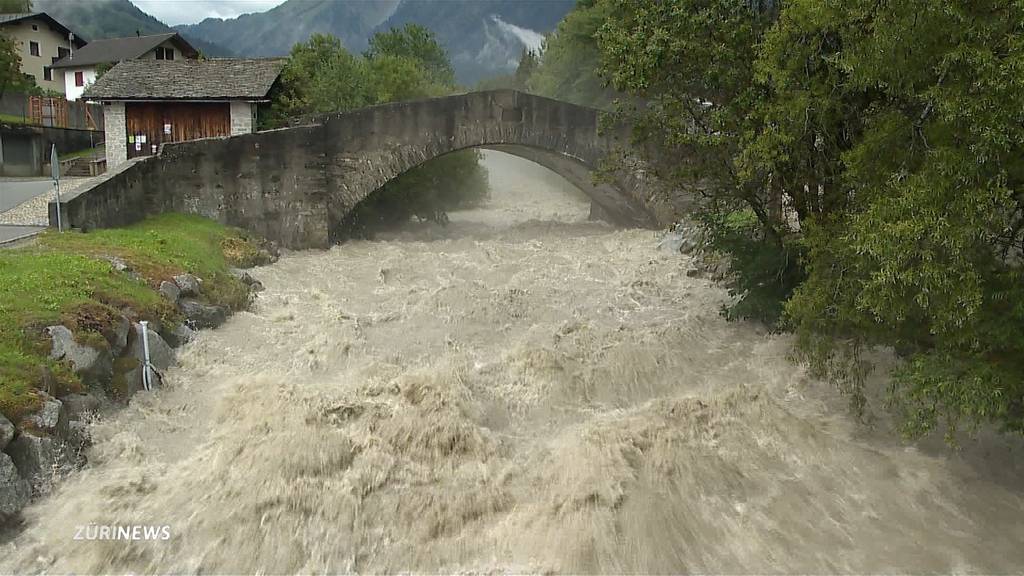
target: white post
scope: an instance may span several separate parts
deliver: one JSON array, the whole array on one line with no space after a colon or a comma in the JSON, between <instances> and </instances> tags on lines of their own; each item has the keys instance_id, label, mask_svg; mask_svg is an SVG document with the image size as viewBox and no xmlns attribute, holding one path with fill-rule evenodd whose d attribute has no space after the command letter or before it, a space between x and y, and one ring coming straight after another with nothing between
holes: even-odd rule
<instances>
[{"instance_id":1,"label":"white post","mask_svg":"<svg viewBox=\"0 0 1024 576\"><path fill-rule=\"evenodd\" d=\"M50 161L51 165L51 175L54 182L56 197L56 211L58 231L62 232L61 212L59 184L60 178L60 170L59 159L55 144L52 144L51 149L51 157Z\"/></svg>"},{"instance_id":2,"label":"white post","mask_svg":"<svg viewBox=\"0 0 1024 576\"><path fill-rule=\"evenodd\" d=\"M59 232L63 232L62 226L61 211L60 197L59 184L59 180L55 180L54 183L56 194L56 214L58 230Z\"/></svg>"},{"instance_id":3,"label":"white post","mask_svg":"<svg viewBox=\"0 0 1024 576\"><path fill-rule=\"evenodd\" d=\"M152 385L150 372L151 368L148 335L148 321L139 321L142 328L142 335L144 356L143 373L143 381L144 389L148 391L152 390Z\"/></svg>"}]
</instances>

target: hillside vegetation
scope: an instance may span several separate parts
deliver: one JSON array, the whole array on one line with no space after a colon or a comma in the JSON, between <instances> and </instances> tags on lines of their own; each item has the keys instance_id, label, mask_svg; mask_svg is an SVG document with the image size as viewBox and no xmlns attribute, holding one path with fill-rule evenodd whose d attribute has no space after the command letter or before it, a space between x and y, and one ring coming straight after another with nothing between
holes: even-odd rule
<instances>
[{"instance_id":1,"label":"hillside vegetation","mask_svg":"<svg viewBox=\"0 0 1024 576\"><path fill-rule=\"evenodd\" d=\"M525 84L537 92L597 104L606 96L587 62L598 62L600 78L619 95L612 117L632 124L661 177L682 186L699 178L711 183L702 198L700 218L711 231L714 245L732 256L734 304L724 311L730 318L758 320L798 335L798 354L819 374L830 378L850 394L855 409L864 409L863 381L870 368L862 352L871 347L889 347L903 359L892 379L889 404L903 418L906 433L915 437L942 426L952 440L955 430L990 422L1014 434L1024 430L1024 5L1007 0L862 0L762 2L743 0L582 0L548 41L548 51Z\"/></svg>"},{"instance_id":2,"label":"hillside vegetation","mask_svg":"<svg viewBox=\"0 0 1024 576\"><path fill-rule=\"evenodd\" d=\"M80 0L76 1L62 0L32 0L31 6L34 11L46 12L88 41L101 39L134 36L137 32L142 35L160 34L175 31L154 17L142 11L128 0ZM182 36L206 56L215 57L224 57L233 56L234 52L223 45L186 33Z\"/></svg>"},{"instance_id":3,"label":"hillside vegetation","mask_svg":"<svg viewBox=\"0 0 1024 576\"><path fill-rule=\"evenodd\" d=\"M573 0L381 0L357 2L330 0L289 0L263 13L246 14L232 19L207 19L196 24L176 27L186 35L230 47L241 56L284 56L297 44L308 42L315 33L337 37L345 48L353 52L361 52L366 49L373 34L416 24L433 31L440 45L448 52L459 82L470 86L481 78L511 70L524 44L510 24L535 35L549 32L573 6Z\"/></svg>"},{"instance_id":4,"label":"hillside vegetation","mask_svg":"<svg viewBox=\"0 0 1024 576\"><path fill-rule=\"evenodd\" d=\"M196 216L165 214L125 228L98 230L86 234L45 232L36 244L24 248L0 250L0 413L15 423L39 406L38 390L50 379L51 393L58 396L67 391L80 390L81 382L69 367L49 359L50 342L44 327L57 324L68 326L79 337L103 344L102 334L120 314L134 321L148 320L169 328L183 320L177 310L155 290L161 282L188 271L204 279L204 296L212 303L238 310L248 304L248 288L228 272L231 266L251 265L246 256L255 251L243 233ZM127 263L133 274L117 270L111 261Z\"/></svg>"}]
</instances>

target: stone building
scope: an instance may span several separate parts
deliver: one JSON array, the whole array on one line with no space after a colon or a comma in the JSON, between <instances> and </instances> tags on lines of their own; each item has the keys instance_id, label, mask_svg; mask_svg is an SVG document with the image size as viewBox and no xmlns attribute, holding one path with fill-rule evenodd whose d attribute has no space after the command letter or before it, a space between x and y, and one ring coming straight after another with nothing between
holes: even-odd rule
<instances>
[{"instance_id":1,"label":"stone building","mask_svg":"<svg viewBox=\"0 0 1024 576\"><path fill-rule=\"evenodd\" d=\"M107 164L109 170L133 157L156 154L161 143L245 134L256 130L259 103L269 101L269 95L285 64L285 59L230 59L166 60L125 60L116 65L84 92L83 98L102 102L104 106Z\"/></svg>"},{"instance_id":2,"label":"stone building","mask_svg":"<svg viewBox=\"0 0 1024 576\"><path fill-rule=\"evenodd\" d=\"M99 67L112 65L125 60L163 60L196 59L200 53L177 33L165 33L163 34L96 40L53 63L51 67L55 71L59 70L63 75L67 100L77 100L96 79Z\"/></svg>"},{"instance_id":3,"label":"stone building","mask_svg":"<svg viewBox=\"0 0 1024 576\"><path fill-rule=\"evenodd\" d=\"M65 86L63 71L52 69L53 64L69 55L86 44L84 40L76 35L68 28L44 12L30 13L0 14L0 32L14 39L18 45L21 58L21 71L33 77L37 85L41 88L64 94Z\"/></svg>"}]
</instances>

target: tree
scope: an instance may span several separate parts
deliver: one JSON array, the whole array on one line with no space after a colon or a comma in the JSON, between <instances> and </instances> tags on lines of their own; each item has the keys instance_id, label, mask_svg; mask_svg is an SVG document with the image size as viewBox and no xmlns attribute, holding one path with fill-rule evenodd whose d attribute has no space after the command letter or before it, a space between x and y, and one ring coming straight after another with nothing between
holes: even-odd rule
<instances>
[{"instance_id":1,"label":"tree","mask_svg":"<svg viewBox=\"0 0 1024 576\"><path fill-rule=\"evenodd\" d=\"M772 189L767 173L741 173L737 167L746 134L760 130L755 108L766 96L764 88L755 78L756 47L773 23L771 15L752 9L747 0L679 0L671 3L652 0L603 0L590 5L591 17L602 19L599 23L587 22L586 29L596 28L601 57L601 72L614 88L629 97L618 100L615 117L632 126L640 149L648 152L648 162L660 177L680 189L699 189L703 193L701 219L711 228L714 245L732 255L733 273L730 289L739 299L725 311L732 318L753 318L778 328L783 310L782 304L803 276L798 262L800 245L792 241L790 231L783 226L777 210L778 192Z\"/></svg>"},{"instance_id":2,"label":"tree","mask_svg":"<svg viewBox=\"0 0 1024 576\"><path fill-rule=\"evenodd\" d=\"M365 61L351 54L336 37L323 34L314 34L307 42L295 44L281 74L278 87L266 120L268 126L280 126L286 124L288 119L311 114L345 111L369 105L375 102L370 93Z\"/></svg>"},{"instance_id":3,"label":"tree","mask_svg":"<svg viewBox=\"0 0 1024 576\"><path fill-rule=\"evenodd\" d=\"M614 97L613 91L607 88L606 81L599 76L598 71L601 53L598 44L597 33L611 15L612 4L602 0L580 0L573 9L558 25L555 31L547 37L535 70L531 70L526 83L530 91L542 95L583 105L604 108L610 105Z\"/></svg>"},{"instance_id":4,"label":"tree","mask_svg":"<svg viewBox=\"0 0 1024 576\"><path fill-rule=\"evenodd\" d=\"M18 90L23 91L33 88L35 84L30 78L21 71L21 58L18 43L12 38L0 33L0 97L6 92Z\"/></svg>"},{"instance_id":5,"label":"tree","mask_svg":"<svg viewBox=\"0 0 1024 576\"><path fill-rule=\"evenodd\" d=\"M375 33L369 40L369 47L365 54L366 58L371 61L381 56L402 57L417 61L425 71L428 81L452 89L455 85L455 74L447 53L430 30L420 25L410 23L399 29L392 29L388 31Z\"/></svg>"},{"instance_id":6,"label":"tree","mask_svg":"<svg viewBox=\"0 0 1024 576\"><path fill-rule=\"evenodd\" d=\"M333 36L314 34L309 41L294 46L273 97L274 104L264 118L266 127L286 125L289 119L305 115L342 112L376 104L438 96L454 91L454 77L445 52L430 32L411 24L402 29L376 34L371 40L371 48L362 56L353 55ZM372 234L377 228L408 220L414 213L443 222L445 211L469 205L487 195L486 172L479 165L479 153L470 150L453 153L414 169L387 184L357 206L336 233L337 239Z\"/></svg>"},{"instance_id":7,"label":"tree","mask_svg":"<svg viewBox=\"0 0 1024 576\"><path fill-rule=\"evenodd\" d=\"M901 0L878 4L845 0L826 7L808 0L793 0L765 44L764 69L779 97L773 107L785 117L801 111L785 108L797 93L808 110L831 110L827 124L839 136L821 146L837 175L830 180L829 201L807 223L808 280L787 305L808 357L818 367L836 366L836 358L853 359L864 345L894 346L906 360L893 378L891 399L904 416L908 434L922 434L944 422L950 434L960 426L994 422L1009 430L1024 432L1024 203L1024 46L1024 6L1009 1ZM816 156L798 127L781 123L779 133L789 159L808 163ZM860 381L841 370L856 395ZM802 47L816 38L817 53Z\"/></svg>"},{"instance_id":8,"label":"tree","mask_svg":"<svg viewBox=\"0 0 1024 576\"><path fill-rule=\"evenodd\" d=\"M784 327L796 330L799 351L815 371L840 383L860 410L864 404L862 386L868 367L860 353L869 346L891 346L903 360L891 379L891 399L910 435L924 434L943 423L951 435L961 426L991 422L1018 433L1024 432L1024 71L1024 5L1008 0L791 0L781 4L728 0L605 0L609 12L598 34L604 75L630 98L619 115L635 123L637 139L664 177L681 184L710 179L701 209L718 242L733 257L734 283L743 315L770 319L784 304ZM795 221L782 217L782 201L792 208Z\"/></svg>"},{"instance_id":9,"label":"tree","mask_svg":"<svg viewBox=\"0 0 1024 576\"><path fill-rule=\"evenodd\" d=\"M0 0L0 14L11 14L28 13L32 12L32 0Z\"/></svg>"},{"instance_id":10,"label":"tree","mask_svg":"<svg viewBox=\"0 0 1024 576\"><path fill-rule=\"evenodd\" d=\"M418 99L439 96L450 93L450 89L445 86L431 81L428 73L417 60L409 57L386 54L380 54L368 61L369 85L373 100L378 103Z\"/></svg>"}]
</instances>

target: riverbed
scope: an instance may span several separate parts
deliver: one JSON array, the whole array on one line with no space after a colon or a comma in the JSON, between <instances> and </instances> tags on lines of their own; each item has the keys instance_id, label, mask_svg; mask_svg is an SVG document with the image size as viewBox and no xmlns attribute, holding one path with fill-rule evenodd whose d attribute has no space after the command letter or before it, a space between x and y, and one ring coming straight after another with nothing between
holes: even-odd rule
<instances>
[{"instance_id":1,"label":"riverbed","mask_svg":"<svg viewBox=\"0 0 1024 576\"><path fill-rule=\"evenodd\" d=\"M266 287L253 308L183 348L161 391L137 395L128 409L94 427L90 465L26 511L27 527L0 558L0 572L153 573L471 572L650 573L1010 573L1024 569L1024 495L1020 442L987 436L955 453L938 442L902 443L882 416L869 425L850 416L844 399L790 360L792 340L749 323L727 323L718 312L728 293L707 279L688 277L689 257L659 249L659 232L620 229L587 220L588 201L568 184L537 166L496 152L486 152L492 197L478 209L452 213L448 227L419 222L370 241L353 241L326 251L291 253L253 273ZM165 526L168 538L99 540L78 531L87 526Z\"/></svg>"}]
</instances>

